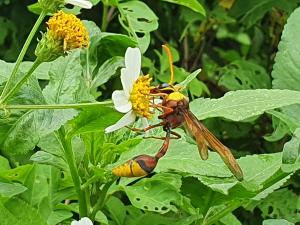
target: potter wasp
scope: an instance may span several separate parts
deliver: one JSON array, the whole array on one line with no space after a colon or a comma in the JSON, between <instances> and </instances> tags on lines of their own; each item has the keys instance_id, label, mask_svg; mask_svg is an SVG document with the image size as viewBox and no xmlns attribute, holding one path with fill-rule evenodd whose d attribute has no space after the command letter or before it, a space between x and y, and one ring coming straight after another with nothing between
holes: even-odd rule
<instances>
[{"instance_id":1,"label":"potter wasp","mask_svg":"<svg viewBox=\"0 0 300 225\"><path fill-rule=\"evenodd\" d=\"M178 139L182 136L172 130L183 125L186 129L196 141L200 157L205 161L208 157L208 149L216 151L233 174L239 181L243 180L243 172L229 149L218 140L196 117L189 109L189 101L187 97L180 92L180 87L173 85L173 78L174 76L172 58L171 52L167 46L163 45L163 48L166 50L169 60L171 75L170 83L165 83L153 88L151 92L152 97L160 97L163 101L159 104L150 104L155 109L157 109L163 113L157 117L162 120L159 124L152 125L144 129L140 129L130 128L133 130L138 132L140 131L144 132L157 127L162 127L166 133L166 137L151 137L164 140L163 144L155 156L144 155L140 155L113 169L113 173L117 176L122 177L139 177L148 175L153 171L157 164L159 159L164 156L168 149L170 139Z\"/></svg>"}]
</instances>

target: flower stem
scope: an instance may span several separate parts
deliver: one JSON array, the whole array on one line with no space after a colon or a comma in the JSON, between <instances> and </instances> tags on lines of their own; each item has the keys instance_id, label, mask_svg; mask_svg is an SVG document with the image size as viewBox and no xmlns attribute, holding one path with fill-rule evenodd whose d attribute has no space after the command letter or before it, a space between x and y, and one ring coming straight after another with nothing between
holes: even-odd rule
<instances>
[{"instance_id":1,"label":"flower stem","mask_svg":"<svg viewBox=\"0 0 300 225\"><path fill-rule=\"evenodd\" d=\"M101 102L83 103L65 104L57 104L33 105L0 105L0 110L23 109L71 109L69 108L77 109L81 108L94 107L102 105L108 105L112 104L112 101L103 101L105 102Z\"/></svg>"},{"instance_id":2,"label":"flower stem","mask_svg":"<svg viewBox=\"0 0 300 225\"><path fill-rule=\"evenodd\" d=\"M28 36L25 42L17 59L15 65L11 74L4 88L0 97L0 99L4 99L3 98L9 90L12 83L15 79L16 74L28 48L35 34L46 15L47 14L46 11L43 10L39 16L33 27ZM5 101L0 101L3 102Z\"/></svg>"},{"instance_id":3,"label":"flower stem","mask_svg":"<svg viewBox=\"0 0 300 225\"><path fill-rule=\"evenodd\" d=\"M11 96L17 92L20 88L28 79L34 71L41 63L39 60L35 60L33 64L29 70L22 79L15 84L8 92L7 94L4 94L0 100L0 104L5 103ZM4 93L4 92L5 91L1 92Z\"/></svg>"},{"instance_id":4,"label":"flower stem","mask_svg":"<svg viewBox=\"0 0 300 225\"><path fill-rule=\"evenodd\" d=\"M105 32L107 28L108 22L108 6L104 4L103 5L103 10L102 17L101 32Z\"/></svg>"},{"instance_id":5,"label":"flower stem","mask_svg":"<svg viewBox=\"0 0 300 225\"><path fill-rule=\"evenodd\" d=\"M71 143L71 138L66 137L65 132L63 127L62 127L58 130L58 134L62 144L67 162L68 163L71 175L74 185L76 191L78 196L79 204L79 213L81 218L87 216L87 207L86 202L85 193L81 188L81 183L74 156Z\"/></svg>"}]
</instances>

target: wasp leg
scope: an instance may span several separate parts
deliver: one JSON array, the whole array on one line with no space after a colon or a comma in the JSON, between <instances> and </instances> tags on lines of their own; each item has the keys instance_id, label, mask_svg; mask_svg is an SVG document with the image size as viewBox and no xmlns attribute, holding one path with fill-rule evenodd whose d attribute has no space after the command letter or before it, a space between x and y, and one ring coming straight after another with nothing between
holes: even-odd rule
<instances>
[{"instance_id":1,"label":"wasp leg","mask_svg":"<svg viewBox=\"0 0 300 225\"><path fill-rule=\"evenodd\" d=\"M174 139L180 139L181 137L181 135L173 131L170 131L171 134L175 136L176 137L171 138Z\"/></svg>"},{"instance_id":2,"label":"wasp leg","mask_svg":"<svg viewBox=\"0 0 300 225\"><path fill-rule=\"evenodd\" d=\"M170 136L171 131L168 130L166 133L166 137L164 138L164 142L162 146L155 156L156 159L158 160L165 155L168 149L170 140L171 139Z\"/></svg>"},{"instance_id":3,"label":"wasp leg","mask_svg":"<svg viewBox=\"0 0 300 225\"><path fill-rule=\"evenodd\" d=\"M163 110L164 113L163 114L158 116L159 119L162 119L167 118L165 117L173 113L174 111L174 109L170 107L168 107L161 105L157 104L153 104L149 106L151 106L151 107L159 109L159 108Z\"/></svg>"},{"instance_id":4,"label":"wasp leg","mask_svg":"<svg viewBox=\"0 0 300 225\"><path fill-rule=\"evenodd\" d=\"M146 136L148 137L143 137L143 139L151 139L149 138L154 139L164 140L168 137L163 137L153 136ZM169 137L169 139L180 139L181 137L181 135L175 132L171 131L169 132L175 136Z\"/></svg>"},{"instance_id":5,"label":"wasp leg","mask_svg":"<svg viewBox=\"0 0 300 225\"><path fill-rule=\"evenodd\" d=\"M147 131L160 126L164 126L165 124L164 122L160 122L160 123L152 125L142 129L138 128L134 128L126 126L126 128L127 128L135 132L138 132L143 133Z\"/></svg>"}]
</instances>

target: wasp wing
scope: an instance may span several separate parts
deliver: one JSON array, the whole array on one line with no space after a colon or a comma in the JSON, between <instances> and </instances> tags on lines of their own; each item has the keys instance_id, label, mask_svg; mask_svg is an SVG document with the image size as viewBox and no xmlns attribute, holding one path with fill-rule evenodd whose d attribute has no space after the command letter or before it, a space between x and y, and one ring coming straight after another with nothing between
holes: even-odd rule
<instances>
[{"instance_id":1,"label":"wasp wing","mask_svg":"<svg viewBox=\"0 0 300 225\"><path fill-rule=\"evenodd\" d=\"M200 128L199 130L198 120L195 120L195 118L190 116L188 112L184 110L183 113L185 121L185 127L188 129L186 129L195 139L195 140L197 143L198 150L201 158L204 160L208 159L208 144L205 139L203 135L203 132Z\"/></svg>"},{"instance_id":2,"label":"wasp wing","mask_svg":"<svg viewBox=\"0 0 300 225\"><path fill-rule=\"evenodd\" d=\"M207 159L208 156L207 147L208 146L219 154L227 166L239 181L243 180L243 173L241 169L236 160L229 149L218 140L190 111L183 109L181 111L184 117L186 124L187 127L189 131L194 137L197 143L200 155L202 159Z\"/></svg>"}]
</instances>

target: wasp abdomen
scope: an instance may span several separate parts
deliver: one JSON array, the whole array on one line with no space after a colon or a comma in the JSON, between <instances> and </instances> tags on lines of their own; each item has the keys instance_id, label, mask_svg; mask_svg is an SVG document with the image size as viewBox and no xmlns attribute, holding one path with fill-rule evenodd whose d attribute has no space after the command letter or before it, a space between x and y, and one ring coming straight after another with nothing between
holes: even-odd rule
<instances>
[{"instance_id":1,"label":"wasp abdomen","mask_svg":"<svg viewBox=\"0 0 300 225\"><path fill-rule=\"evenodd\" d=\"M145 176L152 172L156 166L157 164L157 159L154 157L147 155L140 155L136 157L119 166L113 169L112 172L115 175L121 177L140 177Z\"/></svg>"}]
</instances>

